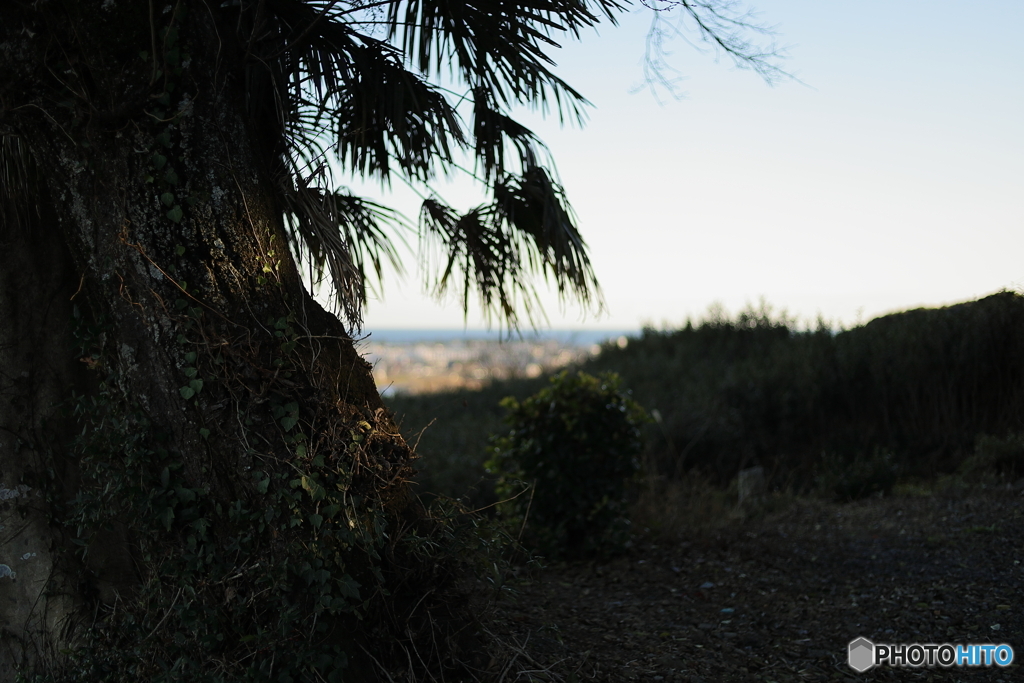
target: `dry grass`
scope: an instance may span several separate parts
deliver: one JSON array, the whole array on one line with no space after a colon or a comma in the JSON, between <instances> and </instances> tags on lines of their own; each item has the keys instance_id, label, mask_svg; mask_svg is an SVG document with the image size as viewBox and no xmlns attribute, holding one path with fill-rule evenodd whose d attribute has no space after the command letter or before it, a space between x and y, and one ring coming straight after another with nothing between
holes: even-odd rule
<instances>
[{"instance_id":1,"label":"dry grass","mask_svg":"<svg viewBox=\"0 0 1024 683\"><path fill-rule=\"evenodd\" d=\"M680 479L670 479L661 475L647 476L639 486L630 514L635 533L656 538L677 538L680 534L699 535L713 532L738 521L761 517L788 508L797 497L787 491L768 492L739 504L735 479L726 489L715 485L709 477L692 472Z\"/></svg>"},{"instance_id":2,"label":"dry grass","mask_svg":"<svg viewBox=\"0 0 1024 683\"><path fill-rule=\"evenodd\" d=\"M647 530L654 536L675 536L683 530L712 530L727 524L737 509L735 494L714 486L705 478L696 474L690 474L680 480L672 480L659 475L648 476L642 484L631 511L631 518L636 532Z\"/></svg>"}]
</instances>

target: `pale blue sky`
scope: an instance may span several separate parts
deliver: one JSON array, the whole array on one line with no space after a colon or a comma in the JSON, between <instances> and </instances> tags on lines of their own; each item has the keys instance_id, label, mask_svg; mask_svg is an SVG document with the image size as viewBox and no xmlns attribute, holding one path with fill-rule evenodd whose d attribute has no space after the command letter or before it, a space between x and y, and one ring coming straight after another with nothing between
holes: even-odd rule
<instances>
[{"instance_id":1,"label":"pale blue sky","mask_svg":"<svg viewBox=\"0 0 1024 683\"><path fill-rule=\"evenodd\" d=\"M958 301L1024 285L1024 6L1020 0L976 0L970 3L929 0L756 0L762 20L776 26L790 56L782 65L802 80L769 87L755 75L677 41L670 61L683 76L684 100L634 89L642 80L642 58L649 13L642 9L554 54L560 75L594 103L585 129L562 129L555 121L530 119L553 153L604 290L607 313L582 317L578 307L560 308L554 295L545 298L552 328L639 328L642 324L677 325L717 301L733 312L761 298L805 320L818 316L848 324L893 310ZM366 329L462 327L462 311L454 302L438 303L420 294L422 278L412 269L404 281L390 277L382 300L369 303ZM444 187L450 199L463 209L479 202L470 184ZM399 194L392 202L413 216L417 209ZM473 309L467 326L484 327L483 317Z\"/></svg>"}]
</instances>

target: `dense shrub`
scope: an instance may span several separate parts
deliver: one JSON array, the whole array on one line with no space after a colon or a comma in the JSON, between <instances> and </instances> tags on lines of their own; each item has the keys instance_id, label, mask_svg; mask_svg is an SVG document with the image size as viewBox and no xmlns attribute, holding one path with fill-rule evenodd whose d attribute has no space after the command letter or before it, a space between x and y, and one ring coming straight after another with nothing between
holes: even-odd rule
<instances>
[{"instance_id":1,"label":"dense shrub","mask_svg":"<svg viewBox=\"0 0 1024 683\"><path fill-rule=\"evenodd\" d=\"M502 515L526 524L525 543L551 558L565 558L609 554L620 548L628 537L628 521L625 517L627 482L639 472L638 457L642 449L640 426L649 420L644 410L621 389L619 378L611 373L596 377L580 372L574 374L564 371L551 379L549 386L521 402L510 396L502 402L510 432L494 439L493 455L487 466L498 478L497 489Z\"/></svg>"},{"instance_id":2,"label":"dense shrub","mask_svg":"<svg viewBox=\"0 0 1024 683\"><path fill-rule=\"evenodd\" d=\"M734 319L716 317L676 330L647 330L624 349L609 345L584 370L619 372L637 400L662 416L662 423L652 433L645 461L656 462L660 473L673 477L696 468L724 486L744 467L763 464L776 478L807 491L848 464L884 490L889 468L872 453L889 452L901 475L921 477L954 470L973 453L978 434L1004 435L1024 430L1024 296L1007 291L975 301L936 309L920 309L884 316L849 330L834 330L821 323L816 329L799 330L783 315L774 315L768 307L746 311Z\"/></svg>"}]
</instances>

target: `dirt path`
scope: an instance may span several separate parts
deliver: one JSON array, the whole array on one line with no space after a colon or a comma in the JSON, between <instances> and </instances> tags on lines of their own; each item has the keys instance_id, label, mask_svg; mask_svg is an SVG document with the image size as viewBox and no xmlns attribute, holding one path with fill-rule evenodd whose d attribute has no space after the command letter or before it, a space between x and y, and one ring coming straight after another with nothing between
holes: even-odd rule
<instances>
[{"instance_id":1,"label":"dirt path","mask_svg":"<svg viewBox=\"0 0 1024 683\"><path fill-rule=\"evenodd\" d=\"M1020 681L1024 651L1024 494L1001 491L983 495L874 500L844 505L802 501L783 513L732 524L719 532L691 536L669 544L641 544L628 555L605 564L576 564L549 568L518 584L519 598L499 605L505 637L527 642L538 669L552 667L541 679L610 681L686 681L963 680ZM1008 643L1016 650L1016 662L1006 669L874 669L859 676L846 665L847 644L859 635L878 643Z\"/></svg>"}]
</instances>

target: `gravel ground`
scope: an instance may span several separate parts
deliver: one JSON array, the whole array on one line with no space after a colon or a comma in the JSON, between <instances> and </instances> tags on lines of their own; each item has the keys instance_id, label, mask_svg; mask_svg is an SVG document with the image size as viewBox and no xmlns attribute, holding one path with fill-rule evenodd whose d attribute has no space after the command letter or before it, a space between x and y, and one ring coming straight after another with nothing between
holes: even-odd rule
<instances>
[{"instance_id":1,"label":"gravel ground","mask_svg":"<svg viewBox=\"0 0 1024 683\"><path fill-rule=\"evenodd\" d=\"M638 542L628 555L608 562L555 565L516 582L517 596L499 603L500 635L529 651L537 681L812 681L839 680L1020 681L1024 646L1024 492L1001 490L925 497L876 499L847 504L799 501L783 512L735 522L713 532L695 533L666 543ZM1007 668L876 668L859 675L847 666L847 643L861 635L877 643L1010 643L1018 656Z\"/></svg>"}]
</instances>

